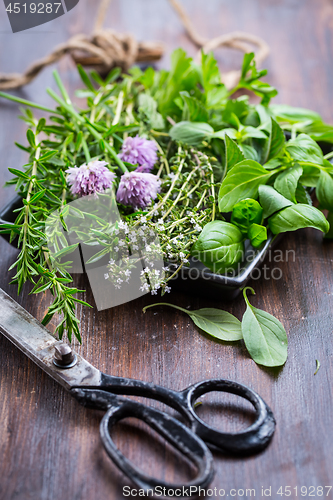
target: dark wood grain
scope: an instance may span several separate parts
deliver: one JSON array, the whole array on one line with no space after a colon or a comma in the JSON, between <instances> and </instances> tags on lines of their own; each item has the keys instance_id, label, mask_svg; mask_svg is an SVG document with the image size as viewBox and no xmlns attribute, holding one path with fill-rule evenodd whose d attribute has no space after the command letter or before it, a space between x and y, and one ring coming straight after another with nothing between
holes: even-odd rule
<instances>
[{"instance_id":1,"label":"dark wood grain","mask_svg":"<svg viewBox=\"0 0 333 500\"><path fill-rule=\"evenodd\" d=\"M280 486L325 486L333 483L332 387L333 243L323 243L321 235L314 230L303 230L285 237L278 247L285 253L288 248L295 251L295 259L288 262L268 263L270 267L278 266L282 271L282 280L262 279L251 282L257 293L251 302L277 316L285 325L289 338L289 358L284 368L276 371L261 369L249 358L243 346L217 343L200 334L186 315L171 309L155 308L142 315L142 307L154 301L149 296L104 312L80 310L83 346L75 346L86 359L107 373L144 379L177 389L207 378L228 378L245 383L259 392L273 410L277 421L277 430L272 444L264 454L244 459L215 455L216 475L212 487L231 489L256 488L256 498L261 498L261 487L272 487L272 499L281 498L276 492ZM109 461L101 445L98 430L101 414L81 407L55 383L6 340L0 336L0 500L59 500L67 497L73 500L120 500L126 480ZM272 50L266 65L269 70L269 81L281 91L276 101L312 108L333 124L332 90L333 82L333 4L331 0L182 0L202 35L211 36L237 29L259 34L270 44ZM91 30L97 0L82 0L77 8L64 17L31 31L12 34L2 6L0 6L0 71L18 72L72 34L82 30ZM186 37L179 21L166 0L114 0L109 12L107 25L120 30L129 31L142 40L160 40L166 43L166 56L159 66L168 66L170 52L181 44L193 55L195 50ZM146 470L172 481L189 473L167 447L143 438L145 434L124 424L117 429L116 439L123 451ZM26 126L17 118L18 106L0 101L0 165L1 185L10 177L6 167L19 168L25 161L25 155L14 147L14 141L23 141ZM230 303L218 299L212 300L173 292L168 300L184 307L220 307L241 318L245 306L241 297ZM236 400L226 398L217 406L211 406L215 424L222 409L224 427L233 430L251 421L251 412L246 405L238 416L231 411ZM15 298L17 288L9 285L10 277L7 271L17 252L0 238L0 286ZM18 94L51 106L45 87L53 85L51 69L47 69L37 80ZM31 297L27 286L17 300L40 320L50 302L49 296ZM71 94L79 83L71 61L66 58L58 65ZM237 68L241 59L239 53L220 50L217 56L225 69ZM13 190L0 188L0 200L2 205L13 196ZM316 358L321 361L321 368L315 377ZM93 300L89 287L85 298ZM82 276L79 286L87 286Z\"/></svg>"}]
</instances>

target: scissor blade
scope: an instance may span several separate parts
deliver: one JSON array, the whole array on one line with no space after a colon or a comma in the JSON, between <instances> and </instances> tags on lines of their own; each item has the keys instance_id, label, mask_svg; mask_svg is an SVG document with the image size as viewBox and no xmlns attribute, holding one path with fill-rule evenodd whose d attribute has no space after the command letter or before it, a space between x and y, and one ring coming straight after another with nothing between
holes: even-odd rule
<instances>
[{"instance_id":1,"label":"scissor blade","mask_svg":"<svg viewBox=\"0 0 333 500\"><path fill-rule=\"evenodd\" d=\"M74 367L67 369L61 369L56 367L53 363L54 354L56 345L63 344L63 342L59 341L42 325L22 307L18 304L9 296L4 291L0 289L0 332L49 375L68 390L76 386L100 386L101 372L77 354L78 362Z\"/></svg>"}]
</instances>

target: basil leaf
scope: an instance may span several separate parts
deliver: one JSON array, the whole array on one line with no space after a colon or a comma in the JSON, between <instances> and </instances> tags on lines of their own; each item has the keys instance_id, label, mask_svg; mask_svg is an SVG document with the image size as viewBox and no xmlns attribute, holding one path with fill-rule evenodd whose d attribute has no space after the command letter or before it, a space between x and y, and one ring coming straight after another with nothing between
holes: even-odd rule
<instances>
[{"instance_id":1,"label":"basil leaf","mask_svg":"<svg viewBox=\"0 0 333 500\"><path fill-rule=\"evenodd\" d=\"M237 202L247 198L255 198L258 192L258 188L261 184L265 184L272 174L268 172L257 162L250 160L244 160L236 165L230 170L222 183L219 194L219 208L221 212L229 212Z\"/></svg>"},{"instance_id":2,"label":"basil leaf","mask_svg":"<svg viewBox=\"0 0 333 500\"><path fill-rule=\"evenodd\" d=\"M319 202L321 208L327 209L333 212L333 181L332 176L328 173L322 169L316 188L316 195Z\"/></svg>"},{"instance_id":3,"label":"basil leaf","mask_svg":"<svg viewBox=\"0 0 333 500\"><path fill-rule=\"evenodd\" d=\"M296 165L293 167L289 168L278 175L274 183L274 188L281 194L292 202L296 203L296 197L295 195L298 182L303 172L302 166Z\"/></svg>"},{"instance_id":4,"label":"basil leaf","mask_svg":"<svg viewBox=\"0 0 333 500\"><path fill-rule=\"evenodd\" d=\"M245 159L243 154L236 143L227 135L225 135L225 160L226 170L230 170L234 165L244 160Z\"/></svg>"},{"instance_id":5,"label":"basil leaf","mask_svg":"<svg viewBox=\"0 0 333 500\"><path fill-rule=\"evenodd\" d=\"M251 53L247 53L244 55L241 73L241 80L243 80L245 79L250 68L252 62L255 57L255 55L252 51Z\"/></svg>"},{"instance_id":6,"label":"basil leaf","mask_svg":"<svg viewBox=\"0 0 333 500\"><path fill-rule=\"evenodd\" d=\"M205 225L198 239L192 248L191 255L199 260L215 273L222 273L231 268L235 268L241 260L243 256L244 248L243 242L244 238L239 229L234 224L216 220Z\"/></svg>"},{"instance_id":7,"label":"basil leaf","mask_svg":"<svg viewBox=\"0 0 333 500\"><path fill-rule=\"evenodd\" d=\"M327 239L333 239L333 214L332 212L328 212L327 219L328 223L330 224L330 228L328 232L325 234L324 238Z\"/></svg>"},{"instance_id":8,"label":"basil leaf","mask_svg":"<svg viewBox=\"0 0 333 500\"><path fill-rule=\"evenodd\" d=\"M242 333L241 322L234 316L227 312L212 308L204 308L196 311L186 311L193 321L199 328L215 338L226 341L234 341L242 339Z\"/></svg>"},{"instance_id":9,"label":"basil leaf","mask_svg":"<svg viewBox=\"0 0 333 500\"><path fill-rule=\"evenodd\" d=\"M303 173L301 177L300 178L300 182L303 186L310 187L316 187L318 182L321 170L317 167L314 165L310 164L306 165L303 163L302 165L303 169Z\"/></svg>"},{"instance_id":10,"label":"basil leaf","mask_svg":"<svg viewBox=\"0 0 333 500\"><path fill-rule=\"evenodd\" d=\"M283 148L285 143L285 137L283 131L276 121L271 118L270 121L270 133L263 151L262 159L262 163L265 163L279 155Z\"/></svg>"},{"instance_id":11,"label":"basil leaf","mask_svg":"<svg viewBox=\"0 0 333 500\"><path fill-rule=\"evenodd\" d=\"M247 234L249 228L253 223L260 224L262 220L263 210L259 203L255 200L251 199L247 199L239 202L234 206L231 217L231 223L235 224L241 231L243 233Z\"/></svg>"},{"instance_id":12,"label":"basil leaf","mask_svg":"<svg viewBox=\"0 0 333 500\"><path fill-rule=\"evenodd\" d=\"M263 242L267 240L267 229L265 226L254 223L250 227L248 231L248 236L251 242L251 245L255 248L256 248L260 247Z\"/></svg>"},{"instance_id":13,"label":"basil leaf","mask_svg":"<svg viewBox=\"0 0 333 500\"><path fill-rule=\"evenodd\" d=\"M327 233L329 229L329 224L322 212L321 212L315 207L304 204L298 204L287 207L271 217L269 220L269 226L273 234L277 234L289 231L294 231L301 228L312 227L321 231Z\"/></svg>"},{"instance_id":14,"label":"basil leaf","mask_svg":"<svg viewBox=\"0 0 333 500\"><path fill-rule=\"evenodd\" d=\"M270 217L273 214L277 212L282 209L292 205L293 203L289 200L276 191L272 186L263 185L259 187L259 202L263 209L263 214L264 218Z\"/></svg>"},{"instance_id":15,"label":"basil leaf","mask_svg":"<svg viewBox=\"0 0 333 500\"><path fill-rule=\"evenodd\" d=\"M161 305L168 306L179 310L189 315L195 324L202 330L208 334L220 340L227 341L236 341L242 339L242 331L241 322L234 316L228 312L212 308L204 308L193 311L188 310L170 303L157 303L145 307L143 310L145 313L148 308Z\"/></svg>"},{"instance_id":16,"label":"basil leaf","mask_svg":"<svg viewBox=\"0 0 333 500\"><path fill-rule=\"evenodd\" d=\"M231 139L237 139L238 135L238 131L236 129L232 128L227 128L223 129L214 133L212 137L224 140L227 136Z\"/></svg>"},{"instance_id":17,"label":"basil leaf","mask_svg":"<svg viewBox=\"0 0 333 500\"><path fill-rule=\"evenodd\" d=\"M280 366L286 362L288 341L285 329L279 320L270 314L262 310L256 308L251 305L246 294L248 289L255 295L253 288L248 287L243 290L244 298L247 304L247 308L242 320L242 333L246 347L254 361L258 364L269 367Z\"/></svg>"},{"instance_id":18,"label":"basil leaf","mask_svg":"<svg viewBox=\"0 0 333 500\"><path fill-rule=\"evenodd\" d=\"M288 141L286 144L286 149L293 159L308 162L312 162L318 164L323 165L323 154L321 149L315 141L305 134L300 134L293 140Z\"/></svg>"},{"instance_id":19,"label":"basil leaf","mask_svg":"<svg viewBox=\"0 0 333 500\"><path fill-rule=\"evenodd\" d=\"M302 122L310 122L318 120L322 121L320 115L312 111L307 109L294 107L287 105L283 105L271 105L270 109L277 118L282 121L291 123L292 124Z\"/></svg>"},{"instance_id":20,"label":"basil leaf","mask_svg":"<svg viewBox=\"0 0 333 500\"><path fill-rule=\"evenodd\" d=\"M246 144L240 144L239 147L244 155L246 159L252 160L256 162L260 161L259 160L259 156L258 153L255 148Z\"/></svg>"},{"instance_id":21,"label":"basil leaf","mask_svg":"<svg viewBox=\"0 0 333 500\"><path fill-rule=\"evenodd\" d=\"M211 138L215 130L207 123L182 121L172 127L170 131L170 135L173 140L182 142L193 146L201 144L203 140Z\"/></svg>"}]
</instances>

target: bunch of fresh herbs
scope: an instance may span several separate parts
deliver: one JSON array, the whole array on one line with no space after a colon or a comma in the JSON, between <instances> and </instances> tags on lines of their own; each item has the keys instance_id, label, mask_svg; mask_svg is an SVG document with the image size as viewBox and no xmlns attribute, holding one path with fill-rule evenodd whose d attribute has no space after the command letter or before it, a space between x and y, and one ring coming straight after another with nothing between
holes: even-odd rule
<instances>
[{"instance_id":1,"label":"bunch of fresh herbs","mask_svg":"<svg viewBox=\"0 0 333 500\"><path fill-rule=\"evenodd\" d=\"M104 80L93 70L89 75L79 66L79 73L86 88L77 92L77 97L86 99L86 105L80 109L73 104L57 72L55 78L60 94L47 90L56 103L54 110L5 94L0 95L25 105L22 117L28 125L27 144L17 146L27 152L29 159L23 170L9 169L14 176L11 182L23 199L14 224L2 225L1 232L18 238L19 255L11 269L17 269L13 281L20 291L26 281L34 283L33 294L51 290L54 300L43 321L46 326L56 312L63 315L57 329L60 339L66 331L70 341L73 334L80 340L79 323L75 311L75 303L87 304L76 297L80 290L72 286L73 278L67 268L55 269L51 262L45 234L45 222L50 214L57 211L62 217L73 197L67 169L102 161L115 176L114 187L119 190L124 175L139 170L137 165L125 161L122 152L128 138L138 136L154 144L159 157L152 173L159 183L159 192L144 206L135 207L118 202L123 225L128 233L140 224L155 231L160 239L164 260L178 264L150 292L169 291L168 281L192 258L198 258L210 269L218 273L229 273L244 259L244 242L249 239L254 249L260 248L267 239L268 230L275 234L307 227L317 228L330 236L329 221L333 220L333 167L329 160L333 153L324 154L317 142L333 143L333 127L325 124L317 114L306 110L279 105L271 106L270 101L278 92L262 79L267 71L257 71L253 54L245 54L240 80L235 88L228 91L223 83L216 61L212 54L202 54L201 64L196 64L181 48L172 54L171 70L156 71L150 67L144 71L135 66L125 76L116 68ZM245 294L247 309L241 324L228 313L205 310L204 320L198 311L188 312L199 327L224 340L244 339L250 354L256 362L269 366L282 365L286 359L287 339L282 325L271 316L251 306ZM95 256L95 261L107 254L111 249L107 234L107 223L100 222L100 230L87 235L86 241L103 245L103 251ZM47 113L49 119L36 120L30 108L37 108ZM217 330L208 325L216 315L224 334L215 335ZM315 187L320 209L313 207L310 192ZM253 104L248 97L252 94L260 98L260 104ZM69 253L73 248L60 248L59 255ZM327 221L320 208L330 211Z\"/></svg>"}]
</instances>

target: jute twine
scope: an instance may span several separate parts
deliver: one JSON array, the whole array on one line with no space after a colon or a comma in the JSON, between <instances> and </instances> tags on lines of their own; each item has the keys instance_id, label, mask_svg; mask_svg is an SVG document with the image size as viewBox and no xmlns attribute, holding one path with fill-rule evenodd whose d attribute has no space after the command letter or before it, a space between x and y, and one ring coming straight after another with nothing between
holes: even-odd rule
<instances>
[{"instance_id":1,"label":"jute twine","mask_svg":"<svg viewBox=\"0 0 333 500\"><path fill-rule=\"evenodd\" d=\"M106 74L113 68L119 66L125 71L136 62L146 62L159 60L163 56L164 48L160 42L139 42L130 34L119 33L111 29L105 30L103 26L111 0L101 0L93 31L91 35L78 34L72 37L66 42L56 47L50 54L35 62L22 74L0 74L0 90L7 90L22 87L30 83L46 67L59 61L64 55L69 54L76 63L95 68L101 75ZM219 36L210 40L200 36L192 24L186 12L177 0L169 0L182 22L188 36L193 43L206 53L213 51L219 47L228 47L246 52L255 51L257 63L259 67L269 53L269 48L266 42L259 37L245 32L236 31L231 33ZM238 80L240 72L235 71L223 73L223 81L228 88L232 88Z\"/></svg>"}]
</instances>

